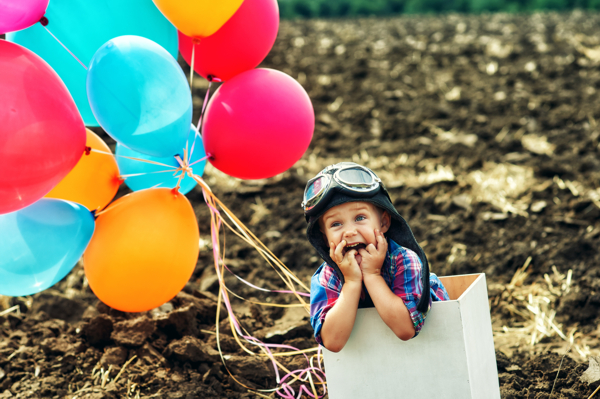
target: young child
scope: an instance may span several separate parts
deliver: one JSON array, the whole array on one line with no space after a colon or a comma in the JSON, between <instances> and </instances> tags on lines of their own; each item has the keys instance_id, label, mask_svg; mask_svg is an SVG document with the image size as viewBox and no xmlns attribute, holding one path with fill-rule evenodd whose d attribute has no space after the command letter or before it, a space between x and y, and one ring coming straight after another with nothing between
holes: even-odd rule
<instances>
[{"instance_id":1,"label":"young child","mask_svg":"<svg viewBox=\"0 0 600 399\"><path fill-rule=\"evenodd\" d=\"M353 327L358 308L374 306L382 319L400 339L407 340L416 336L421 329L432 301L449 300L448 294L436 274L430 274L427 259L407 223L394 207L387 192L380 179L369 169L352 162L343 162L327 167L307 183L302 204L308 224L306 236L325 261L313 275L311 283L311 322L317 342L333 352L339 352L347 342Z\"/></svg>"}]
</instances>

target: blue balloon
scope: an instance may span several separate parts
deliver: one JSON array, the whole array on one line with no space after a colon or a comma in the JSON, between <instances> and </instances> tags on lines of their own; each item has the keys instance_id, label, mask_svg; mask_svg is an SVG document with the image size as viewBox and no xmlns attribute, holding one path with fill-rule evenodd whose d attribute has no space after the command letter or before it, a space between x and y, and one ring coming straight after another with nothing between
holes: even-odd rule
<instances>
[{"instance_id":1,"label":"blue balloon","mask_svg":"<svg viewBox=\"0 0 600 399\"><path fill-rule=\"evenodd\" d=\"M15 296L31 295L49 288L68 274L76 264L91 240L95 227L95 220L91 212L81 205L64 200L43 198L31 205L15 212L0 215L0 295Z\"/></svg>"},{"instance_id":2,"label":"blue balloon","mask_svg":"<svg viewBox=\"0 0 600 399\"><path fill-rule=\"evenodd\" d=\"M136 158L148 160L172 166L172 168L178 168L180 165L174 157L164 158L154 157L134 151L120 144L117 144L116 151L116 157L120 173L124 177L126 185L133 191L137 191L154 187L163 187L174 188L177 184L179 178L174 176L173 170L165 166L129 159L124 157ZM191 167L195 175L202 176L206 164L206 160L198 161L206 156L201 136L195 136L195 128L192 127L188 141L188 154L192 149L192 140L194 143L189 164L193 164ZM179 191L183 194L187 194L197 183L190 177L186 175L181 181ZM134 174L144 174L139 176L126 176ZM183 152L179 154L183 160ZM178 172L176 176L179 176L181 172Z\"/></svg>"},{"instance_id":3,"label":"blue balloon","mask_svg":"<svg viewBox=\"0 0 600 399\"><path fill-rule=\"evenodd\" d=\"M122 36L110 40L98 49L91 62L87 78L87 86L88 98L94 114L102 127L113 138L130 149L156 157L166 158L180 154L185 146L191 124L192 112L192 96L186 77L175 59L164 49L150 40L139 36Z\"/></svg>"},{"instance_id":4,"label":"blue balloon","mask_svg":"<svg viewBox=\"0 0 600 399\"><path fill-rule=\"evenodd\" d=\"M54 35L80 60L87 66L98 48L110 39L125 35L143 36L156 42L166 49L173 57L177 57L178 49L178 37L176 28L169 22L150 0L93 0L89 1L51 0L45 14L49 22L46 28ZM38 23L24 30L7 34L7 39L30 49L46 61L58 74L66 85L76 104L86 125L91 126L99 126L89 106L85 85L86 70Z\"/></svg>"}]
</instances>

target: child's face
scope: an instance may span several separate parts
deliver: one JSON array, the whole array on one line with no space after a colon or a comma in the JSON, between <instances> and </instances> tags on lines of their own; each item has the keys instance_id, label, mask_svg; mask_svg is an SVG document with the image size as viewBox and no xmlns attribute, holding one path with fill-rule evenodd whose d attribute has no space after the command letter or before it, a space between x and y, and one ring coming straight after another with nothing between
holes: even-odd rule
<instances>
[{"instance_id":1,"label":"child's face","mask_svg":"<svg viewBox=\"0 0 600 399\"><path fill-rule=\"evenodd\" d=\"M390 217L388 213L367 202L348 202L334 207L328 210L319 220L321 231L325 234L328 244L332 241L335 247L344 239L346 243L343 253L344 254L351 249L359 249L364 248L369 244L377 245L375 233L375 229L379 229L383 233L388 231L390 224Z\"/></svg>"}]
</instances>

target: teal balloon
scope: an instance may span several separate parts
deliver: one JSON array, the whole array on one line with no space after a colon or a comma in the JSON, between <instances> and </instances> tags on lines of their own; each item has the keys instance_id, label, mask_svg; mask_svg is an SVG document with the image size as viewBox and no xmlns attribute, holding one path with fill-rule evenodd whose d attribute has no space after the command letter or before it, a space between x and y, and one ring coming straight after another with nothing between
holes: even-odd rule
<instances>
[{"instance_id":1,"label":"teal balloon","mask_svg":"<svg viewBox=\"0 0 600 399\"><path fill-rule=\"evenodd\" d=\"M0 295L13 296L31 295L51 287L67 275L77 263L91 239L95 228L95 220L91 212L81 205L64 200L43 198L29 206L15 212L0 215Z\"/></svg>"},{"instance_id":2,"label":"teal balloon","mask_svg":"<svg viewBox=\"0 0 600 399\"><path fill-rule=\"evenodd\" d=\"M137 36L122 36L110 40L98 49L91 62L87 77L87 86L88 98L93 112L100 124L108 134L120 143L133 150L149 155L163 158L172 157L182 152L190 129L192 114L192 96L186 77L175 59L163 48L151 40Z\"/></svg>"},{"instance_id":3,"label":"teal balloon","mask_svg":"<svg viewBox=\"0 0 600 399\"><path fill-rule=\"evenodd\" d=\"M176 28L169 22L150 0L87 0L83 1L65 0L51 0L45 14L49 22L46 28L80 60L87 66L98 48L112 38L125 35L135 35L145 37L156 42L166 49L173 57L177 57L178 49L178 37ZM86 71L44 28L39 22L27 29L7 34L7 40L17 43L31 50L45 60L58 74L66 85L74 100L86 125L91 126L99 126L91 110L86 93Z\"/></svg>"},{"instance_id":4,"label":"teal balloon","mask_svg":"<svg viewBox=\"0 0 600 399\"><path fill-rule=\"evenodd\" d=\"M154 187L160 187L175 188L178 182L181 171L174 176L173 168L178 168L179 164L174 157L164 158L154 157L134 151L120 144L117 144L116 151L116 157L121 176L125 178L125 183L131 190L136 191ZM206 157L202 139L199 135L195 135L195 128L192 127L188 141L188 150L191 155L189 163L195 175L202 176L206 164L206 160L200 160ZM181 181L179 190L182 194L186 194L196 186L196 181L187 175ZM171 168L164 166L131 159L128 158L135 158L148 160L170 166ZM181 153L179 158L183 159L183 153ZM195 136L193 143L193 153L192 150L192 140ZM137 176L127 176L129 175L139 175Z\"/></svg>"}]
</instances>

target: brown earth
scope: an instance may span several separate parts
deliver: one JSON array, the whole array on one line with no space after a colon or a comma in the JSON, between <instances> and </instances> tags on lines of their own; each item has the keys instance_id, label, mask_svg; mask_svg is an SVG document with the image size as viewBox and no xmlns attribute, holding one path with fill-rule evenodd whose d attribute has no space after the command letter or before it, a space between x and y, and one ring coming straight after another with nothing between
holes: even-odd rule
<instances>
[{"instance_id":1,"label":"brown earth","mask_svg":"<svg viewBox=\"0 0 600 399\"><path fill-rule=\"evenodd\" d=\"M561 398L588 398L598 385L578 380L587 366L582 355L598 355L599 261L600 214L599 161L600 15L577 12L568 14L500 15L282 22L277 42L264 64L296 77L312 98L318 122L309 152L289 171L272 179L242 183L209 168L205 177L218 197L306 283L319 261L304 236L305 222L299 205L306 180L328 163L353 159L373 168L388 185L396 208L407 218L438 275L486 272L497 347L497 361L503 398L550 398ZM1 298L0 311L18 304L20 309L0 316L0 398L106 398L129 397L183 398L252 398L257 396L235 382L220 361L214 336L217 286L210 244L209 213L198 190L188 194L197 212L203 245L193 278L175 299L155 311L128 315L101 305L88 287L80 266L55 287L31 298ZM243 325L258 337L304 349L315 345L305 315L275 307L261 307L234 300L234 306ZM275 388L274 373L266 361L244 354L233 339L226 320L222 319L220 344L232 374L246 385L257 388ZM251 248L227 233L226 256L232 271L261 287L276 289L284 287L280 279ZM549 281L559 284L546 289L558 328L574 338L572 346L551 331L533 346L527 343L536 327L526 307L527 293L537 293ZM295 302L289 295L268 294L248 288L231 275L226 277L227 286L238 295L263 301ZM199 111L206 84L197 77L194 89L195 108ZM302 357L281 360L290 369L306 368ZM514 274L526 264L527 268L518 280ZM511 327L523 328L519 334L510 335ZM569 269L572 273L572 284L566 284Z\"/></svg>"}]
</instances>

